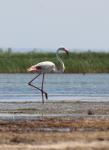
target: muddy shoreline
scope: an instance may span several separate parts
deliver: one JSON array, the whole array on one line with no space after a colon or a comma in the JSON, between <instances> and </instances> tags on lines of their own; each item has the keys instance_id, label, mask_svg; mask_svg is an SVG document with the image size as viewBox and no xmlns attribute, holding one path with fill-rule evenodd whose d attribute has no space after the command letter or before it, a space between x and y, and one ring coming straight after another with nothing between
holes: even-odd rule
<instances>
[{"instance_id":1,"label":"muddy shoreline","mask_svg":"<svg viewBox=\"0 0 109 150\"><path fill-rule=\"evenodd\" d=\"M3 118L0 118L0 149L7 150L20 150L24 149L31 150L37 149L40 150L44 149L45 150L57 149L60 150L62 149L67 150L72 149L77 150L99 150L109 150L109 102L81 102L75 101L77 102L64 102L44 103L46 104L29 102L6 103L0 102L0 114ZM14 116L13 119L6 119L4 115L9 115ZM25 115L36 115L34 119L30 117L25 118ZM15 116L21 116L24 115L22 119L15 118Z\"/></svg>"},{"instance_id":2,"label":"muddy shoreline","mask_svg":"<svg viewBox=\"0 0 109 150\"><path fill-rule=\"evenodd\" d=\"M9 149L15 150L24 149L31 150L35 149L42 150L40 149L49 150L58 150L70 150L68 149L80 150L84 149L85 150L108 150L109 148L109 119L93 119L89 118L79 119L71 118L73 119L63 118L48 118L43 118L45 119L35 120L30 120L6 121L0 120L0 149L6 150ZM52 130L47 130L50 129Z\"/></svg>"},{"instance_id":3,"label":"muddy shoreline","mask_svg":"<svg viewBox=\"0 0 109 150\"><path fill-rule=\"evenodd\" d=\"M93 115L109 115L109 102L90 102L70 101L64 101L60 102L47 102L43 104L44 103L38 102L0 102L0 113L7 113L18 114L16 113L25 114L36 114L38 115L43 114L47 115L45 114L79 114L86 115L90 113Z\"/></svg>"}]
</instances>

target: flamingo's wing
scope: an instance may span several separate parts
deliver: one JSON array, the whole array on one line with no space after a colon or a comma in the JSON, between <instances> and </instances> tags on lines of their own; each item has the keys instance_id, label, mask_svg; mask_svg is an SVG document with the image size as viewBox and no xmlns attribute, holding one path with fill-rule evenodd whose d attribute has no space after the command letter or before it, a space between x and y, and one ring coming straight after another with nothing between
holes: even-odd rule
<instances>
[{"instance_id":1,"label":"flamingo's wing","mask_svg":"<svg viewBox=\"0 0 109 150\"><path fill-rule=\"evenodd\" d=\"M48 73L54 70L55 66L55 64L54 63L49 61L44 61L46 62L41 62L36 65L36 68L43 73Z\"/></svg>"}]
</instances>

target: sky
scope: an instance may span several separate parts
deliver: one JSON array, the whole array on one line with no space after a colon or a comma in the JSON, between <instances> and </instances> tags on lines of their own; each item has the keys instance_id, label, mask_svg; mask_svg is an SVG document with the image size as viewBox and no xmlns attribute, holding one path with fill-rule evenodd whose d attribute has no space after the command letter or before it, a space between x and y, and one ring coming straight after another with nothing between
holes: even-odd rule
<instances>
[{"instance_id":1,"label":"sky","mask_svg":"<svg viewBox=\"0 0 109 150\"><path fill-rule=\"evenodd\" d=\"M44 49L47 48L51 49L55 49L61 46L71 49L90 49L109 50L109 0L0 0L0 47L23 48L40 48Z\"/></svg>"}]
</instances>

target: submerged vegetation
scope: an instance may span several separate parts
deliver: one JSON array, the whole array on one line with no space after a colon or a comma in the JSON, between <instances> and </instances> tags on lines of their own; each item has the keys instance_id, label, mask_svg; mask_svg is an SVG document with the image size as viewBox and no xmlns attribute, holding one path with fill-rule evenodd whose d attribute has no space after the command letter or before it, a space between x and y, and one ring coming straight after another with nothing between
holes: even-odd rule
<instances>
[{"instance_id":1,"label":"submerged vegetation","mask_svg":"<svg viewBox=\"0 0 109 150\"><path fill-rule=\"evenodd\" d=\"M109 52L94 52L88 51L86 52L77 52L79 53L74 52L70 52L69 56L67 56L63 54L61 54L61 56L65 64L66 68L65 72L68 73L109 73ZM5 51L0 50L0 72L3 73L22 73L26 72L27 68L32 65L42 61L47 61L45 60L53 61L57 66L58 64L58 62L55 53L51 52L40 52L36 51L26 52L12 52L11 50Z\"/></svg>"}]
</instances>

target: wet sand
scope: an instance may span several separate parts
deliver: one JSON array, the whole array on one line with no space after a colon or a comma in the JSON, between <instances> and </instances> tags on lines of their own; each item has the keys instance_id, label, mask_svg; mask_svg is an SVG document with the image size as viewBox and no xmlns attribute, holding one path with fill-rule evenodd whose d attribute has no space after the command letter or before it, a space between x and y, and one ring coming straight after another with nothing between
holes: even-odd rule
<instances>
[{"instance_id":1,"label":"wet sand","mask_svg":"<svg viewBox=\"0 0 109 150\"><path fill-rule=\"evenodd\" d=\"M109 150L109 102L72 102L44 103L46 104L27 102L21 103L0 103L0 110L1 114L0 115L5 114L18 115L29 114L27 115L34 114L38 116L34 119L30 117L30 118L24 116L21 120L15 117L11 118L13 119L7 118L0 119L0 149L3 150L25 150L23 149L30 150L56 150L73 150L71 149L78 150Z\"/></svg>"},{"instance_id":2,"label":"wet sand","mask_svg":"<svg viewBox=\"0 0 109 150\"><path fill-rule=\"evenodd\" d=\"M85 102L75 101L69 101L51 102L47 102L43 104L44 103L38 102L33 102L29 101L31 102L9 102L11 103L5 102L0 102L0 113L5 113L10 114L8 113L15 114L19 113L22 114L35 114L39 115L39 116L43 114L44 115L54 114L58 115L66 114L70 115L72 114L79 115L77 114L86 115L91 112L94 115L109 115L109 102L91 102L83 101Z\"/></svg>"}]
</instances>

